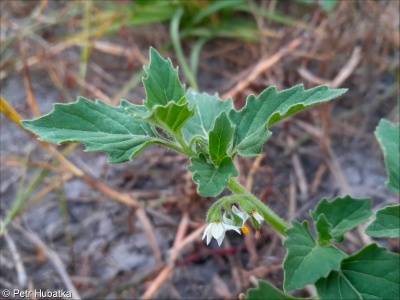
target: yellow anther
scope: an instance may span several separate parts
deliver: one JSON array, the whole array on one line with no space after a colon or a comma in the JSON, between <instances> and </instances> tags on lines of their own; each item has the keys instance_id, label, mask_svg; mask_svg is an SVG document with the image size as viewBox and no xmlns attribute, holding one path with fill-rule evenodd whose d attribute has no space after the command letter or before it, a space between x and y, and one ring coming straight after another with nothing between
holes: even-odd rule
<instances>
[{"instance_id":1,"label":"yellow anther","mask_svg":"<svg viewBox=\"0 0 400 300\"><path fill-rule=\"evenodd\" d=\"M245 235L249 233L249 230L245 224L241 229L241 230Z\"/></svg>"}]
</instances>

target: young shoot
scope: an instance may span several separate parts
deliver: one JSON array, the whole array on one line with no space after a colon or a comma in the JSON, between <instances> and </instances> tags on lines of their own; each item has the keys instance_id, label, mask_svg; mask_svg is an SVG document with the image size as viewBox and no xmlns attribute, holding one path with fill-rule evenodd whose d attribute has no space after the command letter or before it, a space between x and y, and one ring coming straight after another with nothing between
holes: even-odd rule
<instances>
[{"instance_id":1,"label":"young shoot","mask_svg":"<svg viewBox=\"0 0 400 300\"><path fill-rule=\"evenodd\" d=\"M249 95L241 111L234 108L232 99L222 100L216 95L203 94L187 88L179 81L178 70L173 67L172 62L161 57L155 49L150 48L150 65L145 68L146 76L143 80L146 96L142 105L134 105L124 99L118 107L111 106L99 100L91 101L81 97L72 104L55 104L53 111L37 119L23 121L22 125L46 142L60 144L75 142L85 144L88 152L108 152L110 164L130 161L149 145L158 144L187 157L191 163L187 170L191 173L199 194L205 197L217 197L225 190L229 190L231 194L216 201L207 214L207 226L202 237L208 245L214 237L220 247L227 231L232 230L239 234L249 232L246 223L251 222L259 236L261 226L270 226L285 238L283 244L287 251L283 264L285 291L301 289L308 285L315 285L319 299L399 299L399 255L375 244L368 245L353 255L341 251L337 244L343 242L346 232L367 221L374 213L371 209L371 198L355 199L350 196L340 197L330 201L324 198L310 214L314 236L307 221L299 222L292 220L289 224L235 180L239 173L233 161L238 156L250 158L260 156L265 142L271 137L270 128L296 113L310 107L337 98L345 93L347 89L330 89L326 85L305 90L302 84L282 91L270 86L257 96ZM394 125L387 121L380 121L376 134L383 150L389 178L386 186L394 192L399 194L399 125ZM385 207L376 213L374 221L367 227L366 234L375 237L399 238L400 209L399 205ZM296 299L261 280L258 288L249 290L247 299Z\"/></svg>"}]
</instances>

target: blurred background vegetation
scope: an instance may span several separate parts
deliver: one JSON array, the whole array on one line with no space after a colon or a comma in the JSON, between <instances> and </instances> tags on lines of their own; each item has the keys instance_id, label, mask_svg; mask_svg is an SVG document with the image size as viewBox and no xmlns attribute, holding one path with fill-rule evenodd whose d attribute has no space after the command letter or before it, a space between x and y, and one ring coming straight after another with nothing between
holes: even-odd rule
<instances>
[{"instance_id":1,"label":"blurred background vegetation","mask_svg":"<svg viewBox=\"0 0 400 300\"><path fill-rule=\"evenodd\" d=\"M48 113L56 102L67 103L75 101L78 94L117 106L122 98L140 105L145 95L142 85L143 65L148 65L148 48L153 46L180 67L181 80L194 89L211 93L218 92L222 98L233 97L237 109L243 105L248 94L257 94L272 84L283 90L301 82L308 88L321 84L349 88L349 92L339 100L297 115L278 127L260 159L236 161L241 174L239 180L284 217L301 219L323 196L332 199L337 195L368 196L374 198L374 208L398 201L383 186L386 176L381 155L373 134L376 125L382 117L399 122L399 1L357 0L212 0L53 1L49 0L29 1L4 0L0 2L1 26L1 120L0 289L63 289L73 292L74 298L171 298L175 299L236 298L254 284L257 277L267 279L281 286L283 278L281 264L284 257L280 238L265 225L259 241L251 234L244 237L229 234L222 249L213 244L208 247L200 240L205 214L212 200L197 196L195 187L185 169L188 163L185 159L156 147L148 149L133 162L109 166L106 155L83 152L84 147L73 145L56 147L39 142L20 128L20 120ZM350 233L344 250L355 251L370 240L360 231ZM381 242L395 251L400 251L397 244L390 240ZM314 290L297 291L298 296L314 295Z\"/></svg>"}]
</instances>

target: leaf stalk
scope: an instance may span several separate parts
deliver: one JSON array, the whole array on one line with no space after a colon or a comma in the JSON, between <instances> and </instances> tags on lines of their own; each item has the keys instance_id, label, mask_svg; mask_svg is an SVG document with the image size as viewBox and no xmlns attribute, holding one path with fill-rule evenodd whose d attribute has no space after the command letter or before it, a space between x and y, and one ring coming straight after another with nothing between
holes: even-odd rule
<instances>
[{"instance_id":1,"label":"leaf stalk","mask_svg":"<svg viewBox=\"0 0 400 300\"><path fill-rule=\"evenodd\" d=\"M198 157L198 154L189 147L186 143L183 138L182 132L181 131L174 135L175 138L181 146L183 151L183 154L187 156L189 159L193 157Z\"/></svg>"}]
</instances>

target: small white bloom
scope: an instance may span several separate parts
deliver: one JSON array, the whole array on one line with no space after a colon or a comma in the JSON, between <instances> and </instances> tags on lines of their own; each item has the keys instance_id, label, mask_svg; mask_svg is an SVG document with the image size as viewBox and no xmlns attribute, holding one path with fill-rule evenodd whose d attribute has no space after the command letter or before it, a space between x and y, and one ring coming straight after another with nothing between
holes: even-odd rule
<instances>
[{"instance_id":1,"label":"small white bloom","mask_svg":"<svg viewBox=\"0 0 400 300\"><path fill-rule=\"evenodd\" d=\"M241 224L235 224L235 222L234 220L227 217L226 214L227 213L224 213L223 218L224 223L231 225L233 225L239 228L243 227L245 223L250 216L245 212L244 211L240 211L236 206L232 206L232 213L239 217L241 220L242 221Z\"/></svg>"},{"instance_id":2,"label":"small white bloom","mask_svg":"<svg viewBox=\"0 0 400 300\"><path fill-rule=\"evenodd\" d=\"M233 205L232 208L232 212L236 215L242 219L242 226L241 226L242 228L249 217L249 215L244 211L240 211L237 207Z\"/></svg>"},{"instance_id":3,"label":"small white bloom","mask_svg":"<svg viewBox=\"0 0 400 300\"><path fill-rule=\"evenodd\" d=\"M225 236L226 231L230 230L234 230L240 234L240 227L234 226L235 225L225 223L218 220L217 221L210 223L205 229L202 239L206 238L207 237L206 243L207 241L207 246L210 242L212 237L214 237L217 241L219 246L220 246ZM228 223L232 222L232 220L226 219L229 220Z\"/></svg>"},{"instance_id":4,"label":"small white bloom","mask_svg":"<svg viewBox=\"0 0 400 300\"><path fill-rule=\"evenodd\" d=\"M202 239L206 238L207 246L210 242L213 236L217 241L219 246L220 246L225 236L227 230L233 230L241 234L241 230L242 231L247 234L248 230L244 224L250 216L245 212L239 210L236 206L232 206L232 212L242 220L241 224L235 224L234 219L228 218L224 212L223 217L223 223L219 220L209 224L208 225L205 230Z\"/></svg>"},{"instance_id":5,"label":"small white bloom","mask_svg":"<svg viewBox=\"0 0 400 300\"><path fill-rule=\"evenodd\" d=\"M251 210L250 212L253 217L254 217L261 226L262 222L264 222L264 218L256 211L255 210Z\"/></svg>"},{"instance_id":6,"label":"small white bloom","mask_svg":"<svg viewBox=\"0 0 400 300\"><path fill-rule=\"evenodd\" d=\"M250 216L244 211L240 211L236 206L232 206L232 212L240 218L241 218L242 222L240 226L241 231L245 234L248 234L249 232L249 230L245 224L247 220Z\"/></svg>"}]
</instances>

